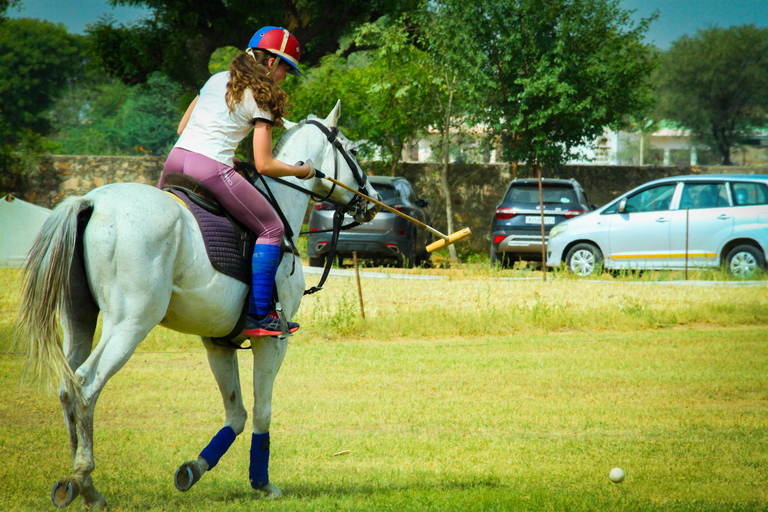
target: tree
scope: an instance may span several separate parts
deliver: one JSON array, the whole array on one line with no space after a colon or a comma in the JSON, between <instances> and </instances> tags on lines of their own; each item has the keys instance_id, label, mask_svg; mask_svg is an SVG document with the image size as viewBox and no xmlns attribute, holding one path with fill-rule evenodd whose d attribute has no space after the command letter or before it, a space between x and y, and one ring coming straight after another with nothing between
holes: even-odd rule
<instances>
[{"instance_id":1,"label":"tree","mask_svg":"<svg viewBox=\"0 0 768 512\"><path fill-rule=\"evenodd\" d=\"M628 12L620 8L618 0L554 0L543 5L535 0L480 0L475 2L449 1L437 3L452 20L453 30L469 34L452 51L483 63L480 72L469 79L476 80L475 96L486 98L474 112L475 119L489 126L493 133L503 138L505 157L511 161L525 161L533 165L560 166L569 158L572 150L583 144L590 144L606 127L620 123L629 117L642 117L652 103L650 76L655 64L654 54L642 39L651 19L643 19L636 27Z\"/></svg>"},{"instance_id":2,"label":"tree","mask_svg":"<svg viewBox=\"0 0 768 512\"><path fill-rule=\"evenodd\" d=\"M673 43L670 49L664 56L658 79L659 115L691 129L698 139L719 151L722 164L731 165L730 149L737 141L756 128L765 128L768 114L768 29L745 25L726 29L715 27L698 31L694 37L684 36Z\"/></svg>"},{"instance_id":3,"label":"tree","mask_svg":"<svg viewBox=\"0 0 768 512\"><path fill-rule=\"evenodd\" d=\"M405 143L428 128L429 121L423 114L425 105L430 101L428 90L429 84L425 69L428 64L428 56L415 47L402 23L385 23L364 24L356 31L352 44L373 49L345 58L343 50L324 59L319 66L307 71L306 76L292 86L291 93L292 115L300 118L310 113L324 112L330 109L337 100L341 98L344 115L344 132L352 139L362 141L360 154L362 158L378 157L384 160L390 173L394 175Z\"/></svg>"},{"instance_id":4,"label":"tree","mask_svg":"<svg viewBox=\"0 0 768 512\"><path fill-rule=\"evenodd\" d=\"M110 4L148 7L153 10L154 16L129 27L117 26L109 19L102 20L88 30L94 41L94 51L102 60L107 71L130 84L142 82L153 72L160 70L188 88L199 88L208 77L207 69L210 56L217 48L228 46L243 48L259 27L269 25L283 25L293 33L302 45L302 62L311 65L316 64L325 55L338 49L340 38L362 23L376 20L388 14L397 14L413 8L419 0L381 0L370 2L343 0L328 2L321 0L264 0L256 4L248 0L110 0Z\"/></svg>"},{"instance_id":5,"label":"tree","mask_svg":"<svg viewBox=\"0 0 768 512\"><path fill-rule=\"evenodd\" d=\"M430 0L427 4L441 19L443 33L452 35L445 41L443 51L479 65L477 73L464 79L474 82L467 89L474 100L473 118L502 140L505 159L512 162L525 161L540 178L540 165L555 167L565 163L575 148L592 143L606 127L620 123L629 118L640 118L651 105L650 75L654 66L654 53L643 42L643 35L653 17L635 24L617 0L554 0L543 3L537 0ZM545 231L542 217L542 240Z\"/></svg>"},{"instance_id":6,"label":"tree","mask_svg":"<svg viewBox=\"0 0 768 512\"><path fill-rule=\"evenodd\" d=\"M82 37L68 34L63 25L30 19L5 19L0 22L0 166L6 171L1 188L13 189L15 180L21 171L18 165L13 170L14 154L20 150L33 151L45 144L40 136L50 134L51 126L47 113L67 83L75 82L83 73Z\"/></svg>"},{"instance_id":7,"label":"tree","mask_svg":"<svg viewBox=\"0 0 768 512\"><path fill-rule=\"evenodd\" d=\"M161 73L154 73L145 84L128 86L115 79L93 78L92 82L70 89L65 97L57 103L52 113L60 130L51 138L59 144L62 152L68 154L116 154L127 155L146 154L167 154L177 138L176 130L181 116L179 110L180 86Z\"/></svg>"},{"instance_id":8,"label":"tree","mask_svg":"<svg viewBox=\"0 0 768 512\"><path fill-rule=\"evenodd\" d=\"M11 143L21 130L29 129L42 134L49 133L50 127L47 112L66 84L77 80L83 73L82 37L69 34L63 25L30 19L7 20L0 23L0 105L2 120L3 143Z\"/></svg>"},{"instance_id":9,"label":"tree","mask_svg":"<svg viewBox=\"0 0 768 512\"><path fill-rule=\"evenodd\" d=\"M427 104L426 114L432 126L438 131L440 139L437 152L441 160L440 181L444 199L447 228L448 233L454 233L452 185L454 180L449 176L452 139L459 133L466 120L466 114L477 95L474 89L476 82L469 78L477 75L478 60L470 58L460 49L470 45L462 39L471 36L466 32L451 32L453 22L446 11L433 4L427 4L416 19L420 35L420 43L431 57L423 72L431 79L430 97ZM452 261L459 261L455 246L451 243L448 248ZM444 36L448 33L452 33L451 39Z\"/></svg>"}]
</instances>

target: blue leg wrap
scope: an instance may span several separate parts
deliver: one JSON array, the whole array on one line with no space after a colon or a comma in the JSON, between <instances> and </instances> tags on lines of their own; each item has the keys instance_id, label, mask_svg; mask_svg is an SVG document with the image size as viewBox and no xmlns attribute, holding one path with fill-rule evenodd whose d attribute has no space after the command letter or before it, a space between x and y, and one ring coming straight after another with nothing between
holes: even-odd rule
<instances>
[{"instance_id":1,"label":"blue leg wrap","mask_svg":"<svg viewBox=\"0 0 768 512\"><path fill-rule=\"evenodd\" d=\"M279 246L263 244L255 244L252 262L252 285L249 303L249 315L259 318L266 316L270 311L270 306L277 269L279 264L280 250Z\"/></svg>"},{"instance_id":2,"label":"blue leg wrap","mask_svg":"<svg viewBox=\"0 0 768 512\"><path fill-rule=\"evenodd\" d=\"M269 477L268 470L270 451L269 447L270 443L269 432L262 434L253 434L250 455L249 477L251 485L254 489L259 489L269 483Z\"/></svg>"},{"instance_id":3,"label":"blue leg wrap","mask_svg":"<svg viewBox=\"0 0 768 512\"><path fill-rule=\"evenodd\" d=\"M206 447L202 451L200 455L209 465L209 470L214 468L222 457L230 447L236 439L236 435L233 429L228 426L226 426L217 433Z\"/></svg>"}]
</instances>

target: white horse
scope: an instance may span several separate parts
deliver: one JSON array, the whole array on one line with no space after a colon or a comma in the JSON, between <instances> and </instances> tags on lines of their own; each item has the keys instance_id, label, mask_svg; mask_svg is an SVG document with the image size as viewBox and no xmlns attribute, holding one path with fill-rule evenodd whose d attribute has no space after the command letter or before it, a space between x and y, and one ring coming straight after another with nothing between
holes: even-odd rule
<instances>
[{"instance_id":1,"label":"white horse","mask_svg":"<svg viewBox=\"0 0 768 512\"><path fill-rule=\"evenodd\" d=\"M94 486L93 418L96 402L106 382L127 362L138 345L157 324L182 332L201 336L211 368L221 393L226 414L225 426L198 459L184 463L175 475L178 490L187 490L211 467L245 428L247 416L241 392L236 349L212 344L211 337L225 337L236 325L249 288L244 283L216 271L210 263L198 225L189 210L168 194L150 186L130 183L102 186L82 197L70 197L57 208L39 233L24 272L25 282L18 325L19 340L27 344L27 367L42 379L55 378L60 383L59 394L69 435L74 472L55 483L51 497L55 505L65 507L81 494L86 506L104 506L107 502ZM337 125L341 105L337 105L327 118L292 125L275 148L276 158L288 162L313 159L316 168L351 186L360 185L370 196L377 196L354 159L354 145L333 130ZM272 496L281 493L268 479L268 442L273 384L287 350L287 338L252 339L254 404L252 417L254 438L265 445L252 448L251 479L253 487ZM299 257L287 252L279 268L276 280L280 300L287 318L294 317L305 289ZM310 196L286 185L272 182L270 187L296 238L300 230ZM290 178L285 181L343 203L352 203L354 195L321 179L304 181ZM103 334L92 352L98 313L102 314ZM358 204L357 220L369 220L375 210ZM56 325L57 310L63 330L63 344ZM331 133L337 136L335 144L327 137Z\"/></svg>"}]
</instances>

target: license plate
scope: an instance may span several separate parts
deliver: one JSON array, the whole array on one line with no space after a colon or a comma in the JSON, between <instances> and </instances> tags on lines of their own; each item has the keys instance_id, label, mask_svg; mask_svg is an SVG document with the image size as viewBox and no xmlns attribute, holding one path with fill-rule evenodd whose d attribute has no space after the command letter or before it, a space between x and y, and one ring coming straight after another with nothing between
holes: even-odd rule
<instances>
[{"instance_id":1,"label":"license plate","mask_svg":"<svg viewBox=\"0 0 768 512\"><path fill-rule=\"evenodd\" d=\"M536 224L541 225L541 216L525 216L525 224ZM555 218L550 216L544 216L544 225L555 225Z\"/></svg>"}]
</instances>

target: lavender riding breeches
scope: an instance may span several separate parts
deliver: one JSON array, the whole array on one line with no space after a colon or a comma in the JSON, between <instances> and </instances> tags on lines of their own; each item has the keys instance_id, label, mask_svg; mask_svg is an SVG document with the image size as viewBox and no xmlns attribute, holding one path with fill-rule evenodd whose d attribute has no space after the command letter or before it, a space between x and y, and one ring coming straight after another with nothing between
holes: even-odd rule
<instances>
[{"instance_id":1,"label":"lavender riding breeches","mask_svg":"<svg viewBox=\"0 0 768 512\"><path fill-rule=\"evenodd\" d=\"M178 172L194 177L205 185L225 209L239 221L253 231L257 237L256 244L281 245L284 229L279 217L267 200L260 192L232 168L224 164L194 152L175 147L170 153L165 164L158 188L162 188L165 176L169 173Z\"/></svg>"}]
</instances>

